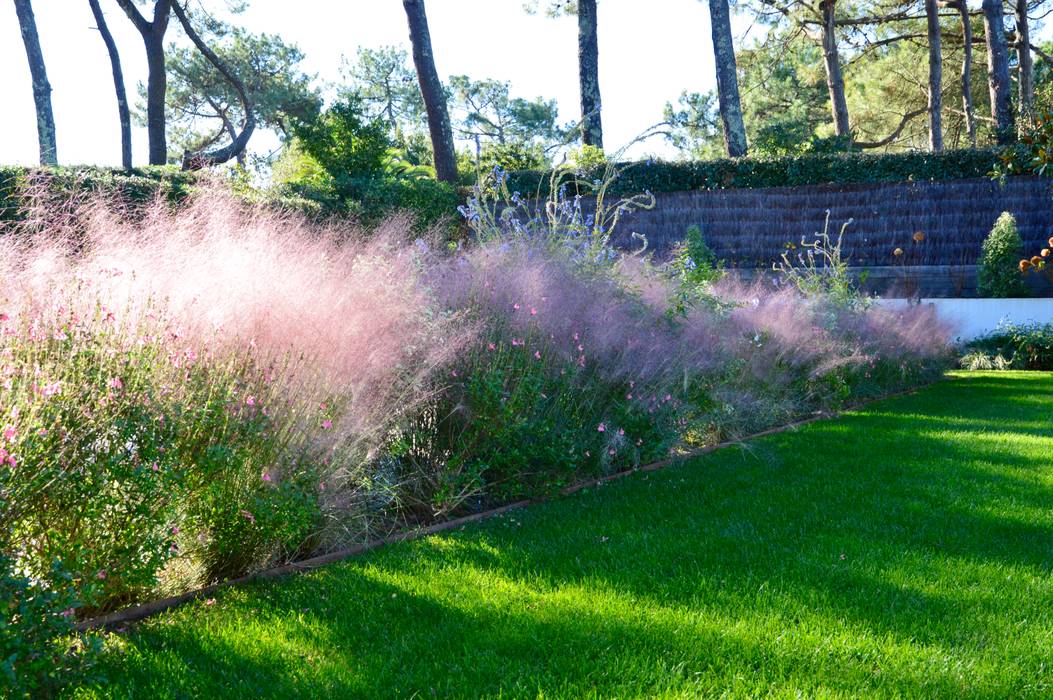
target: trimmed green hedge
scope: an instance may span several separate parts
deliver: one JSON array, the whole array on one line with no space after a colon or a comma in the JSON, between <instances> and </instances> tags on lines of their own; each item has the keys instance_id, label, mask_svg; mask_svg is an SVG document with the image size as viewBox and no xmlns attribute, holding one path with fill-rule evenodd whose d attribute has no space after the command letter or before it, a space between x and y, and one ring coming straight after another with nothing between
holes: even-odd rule
<instances>
[{"instance_id":1,"label":"trimmed green hedge","mask_svg":"<svg viewBox=\"0 0 1053 700\"><path fill-rule=\"evenodd\" d=\"M940 153L914 152L882 154L850 153L822 154L766 159L745 158L704 161L670 162L649 160L624 164L621 175L609 191L615 194L744 188L758 188L826 184L925 181L988 177L995 167L999 152L995 150L953 150ZM517 171L509 174L509 189L529 197L539 190L546 195L549 178L549 171ZM581 177L588 180L599 176L599 172L584 172Z\"/></svg>"},{"instance_id":2,"label":"trimmed green hedge","mask_svg":"<svg viewBox=\"0 0 1053 700\"><path fill-rule=\"evenodd\" d=\"M96 193L115 196L132 205L149 203L159 194L170 201L178 202L187 196L198 179L195 174L181 171L173 167L147 167L125 171L120 169L88 166L54 167L0 166L0 223L18 221L25 216L24 193L44 187L47 194L59 197L84 193Z\"/></svg>"},{"instance_id":3,"label":"trimmed green hedge","mask_svg":"<svg viewBox=\"0 0 1053 700\"><path fill-rule=\"evenodd\" d=\"M998 150L954 150L936 154L916 152L871 155L863 153L818 154L768 159L727 159L707 161L670 162L649 160L623 164L621 175L608 191L613 194L768 187L885 182L925 181L988 177L996 166ZM129 170L84 166L49 168L13 166L0 166L0 223L21 219L24 209L20 194L34 175L47 174L52 193L96 192L114 194L132 204L149 202L159 193L175 203L189 195L199 176L170 167L148 167ZM403 187L381 192L379 187L362 196L359 209L378 207L388 211L403 208L422 214L429 223L440 218L438 210L449 205L449 214L456 218L455 207L468 191L466 187L459 195L435 183L433 188ZM246 198L318 215L355 213L361 217L367 213L303 194L275 198L235 184L235 191ZM518 171L509 173L509 188L528 197L539 191L547 195L549 171ZM582 179L589 180L600 176L599 171L582 173Z\"/></svg>"},{"instance_id":4,"label":"trimmed green hedge","mask_svg":"<svg viewBox=\"0 0 1053 700\"><path fill-rule=\"evenodd\" d=\"M60 199L68 197L97 194L118 199L124 204L132 207L152 203L158 196L173 204L182 203L202 182L202 176L198 173L184 171L172 166L151 166L129 170L93 166L47 167L0 166L0 224L17 222L25 218L28 204L26 194L30 192ZM322 216L331 213L319 203L297 196L275 196L255 189L245 181L230 179L229 185L234 195L248 202L298 211L311 216Z\"/></svg>"}]
</instances>

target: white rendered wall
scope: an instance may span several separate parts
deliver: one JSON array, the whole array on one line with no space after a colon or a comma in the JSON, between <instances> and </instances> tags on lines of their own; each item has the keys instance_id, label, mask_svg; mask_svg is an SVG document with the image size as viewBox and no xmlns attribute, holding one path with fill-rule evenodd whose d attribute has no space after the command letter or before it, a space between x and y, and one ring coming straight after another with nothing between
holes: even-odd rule
<instances>
[{"instance_id":1,"label":"white rendered wall","mask_svg":"<svg viewBox=\"0 0 1053 700\"><path fill-rule=\"evenodd\" d=\"M922 299L920 303L935 306L938 316L957 326L961 340L966 341L996 329L1003 323L1053 322L1053 298L1028 298L1006 299L972 298L936 298L934 299ZM904 306L909 302L904 299L875 299L876 303L894 308Z\"/></svg>"}]
</instances>

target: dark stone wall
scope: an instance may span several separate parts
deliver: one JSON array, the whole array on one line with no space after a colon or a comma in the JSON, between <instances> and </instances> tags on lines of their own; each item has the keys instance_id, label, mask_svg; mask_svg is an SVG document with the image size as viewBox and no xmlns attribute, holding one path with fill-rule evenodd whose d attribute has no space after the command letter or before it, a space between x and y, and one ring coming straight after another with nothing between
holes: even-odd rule
<instances>
[{"instance_id":1,"label":"dark stone wall","mask_svg":"<svg viewBox=\"0 0 1053 700\"><path fill-rule=\"evenodd\" d=\"M844 234L843 254L853 266L973 265L977 262L981 244L999 215L1007 210L1016 216L1027 254L1035 254L1053 234L1053 178L1015 177L1002 184L989 179L924 182L858 184L660 193L655 209L624 215L615 240L631 249L639 246L628 238L635 231L647 237L650 249L662 258L691 225L699 225L707 242L730 267L769 268L790 243L799 245L802 235L809 239L823 228L826 210L830 210L830 232L836 234L847 219L853 219ZM919 244L912 238L917 231L926 234ZM894 259L893 250L901 247L905 255Z\"/></svg>"}]
</instances>

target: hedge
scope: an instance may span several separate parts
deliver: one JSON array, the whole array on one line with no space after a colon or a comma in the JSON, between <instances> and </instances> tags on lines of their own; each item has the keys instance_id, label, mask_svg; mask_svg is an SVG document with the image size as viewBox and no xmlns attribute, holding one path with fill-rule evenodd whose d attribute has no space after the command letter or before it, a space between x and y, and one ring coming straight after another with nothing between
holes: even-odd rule
<instances>
[{"instance_id":1,"label":"hedge","mask_svg":"<svg viewBox=\"0 0 1053 700\"><path fill-rule=\"evenodd\" d=\"M998 150L953 150L940 153L914 152L870 155L865 153L816 154L766 159L750 158L676 162L649 160L621 164L621 174L609 190L613 194L791 186L843 183L926 181L988 177L996 166ZM137 168L129 171L91 166L49 167L0 166L0 222L17 220L25 214L21 193L34 176L46 174L49 192L58 194L88 191L116 195L130 204L146 203L159 194L176 203L186 197L200 180L200 176L167 166ZM416 211L424 209L428 222L436 220L436 208L449 204L449 214L454 217L458 197L451 191L424 188L426 192L407 186L387 193L373 192L361 204ZM248 185L233 185L235 193L254 200L315 214L349 213L355 208L337 207L309 196L272 197L254 190ZM550 171L509 172L509 188L525 196L546 192ZM591 180L601 175L598 171L581 173L582 180Z\"/></svg>"},{"instance_id":2,"label":"hedge","mask_svg":"<svg viewBox=\"0 0 1053 700\"><path fill-rule=\"evenodd\" d=\"M858 183L928 181L988 177L994 169L998 158L998 150L947 150L941 153L915 152L872 154L856 152L810 155L764 159L752 158L675 162L650 160L624 163L619 177L609 190L613 195L649 191L654 193L680 191L815 185L833 183ZM539 191L546 195L550 171L516 171L509 173L508 185L511 191L530 196ZM599 171L581 173L582 180L591 180L599 176Z\"/></svg>"},{"instance_id":3,"label":"hedge","mask_svg":"<svg viewBox=\"0 0 1053 700\"><path fill-rule=\"evenodd\" d=\"M160 194L170 201L179 202L188 195L198 178L194 173L184 172L172 167L149 167L130 170L89 166L53 167L0 166L0 223L18 221L25 216L25 195L27 191L39 191L42 187L48 195L60 197L84 193L96 193L115 196L131 205L148 203Z\"/></svg>"}]
</instances>

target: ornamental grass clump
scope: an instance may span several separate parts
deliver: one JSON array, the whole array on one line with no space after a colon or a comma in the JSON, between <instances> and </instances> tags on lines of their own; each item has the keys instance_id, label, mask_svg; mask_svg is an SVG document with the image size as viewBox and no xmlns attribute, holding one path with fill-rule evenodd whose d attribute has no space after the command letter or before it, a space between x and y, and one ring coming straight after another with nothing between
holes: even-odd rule
<instances>
[{"instance_id":1,"label":"ornamental grass clump","mask_svg":"<svg viewBox=\"0 0 1053 700\"><path fill-rule=\"evenodd\" d=\"M377 515L371 465L392 430L432 394L441 369L456 351L461 331L435 308L419 279L416 253L400 239L405 224L396 220L367 240L357 232L314 227L296 217L237 206L230 199L212 193L177 212L159 204L138 221L100 201L63 213L41 231L18 230L0 239L0 258L8 271L0 282L0 456L0 538L13 567L47 588L54 564L60 561L81 601L76 616L100 612L158 594L220 580L364 538Z\"/></svg>"},{"instance_id":2,"label":"ornamental grass clump","mask_svg":"<svg viewBox=\"0 0 1053 700\"><path fill-rule=\"evenodd\" d=\"M664 457L677 438L677 416L681 401L673 396L683 381L684 348L664 315L650 308L611 278L581 271L565 253L534 241L485 242L435 266L428 278L444 308L461 312L476 328L475 342L458 357L448 379L450 385L436 410L437 423L419 428L439 436L441 440L418 438L415 444L429 449L408 452L406 457L432 465L421 471L448 481L430 492L439 500L426 506L443 513L462 503L490 503L559 487L584 474L606 473Z\"/></svg>"}]
</instances>

